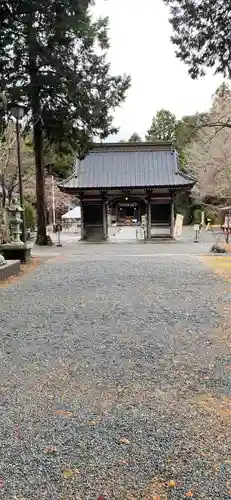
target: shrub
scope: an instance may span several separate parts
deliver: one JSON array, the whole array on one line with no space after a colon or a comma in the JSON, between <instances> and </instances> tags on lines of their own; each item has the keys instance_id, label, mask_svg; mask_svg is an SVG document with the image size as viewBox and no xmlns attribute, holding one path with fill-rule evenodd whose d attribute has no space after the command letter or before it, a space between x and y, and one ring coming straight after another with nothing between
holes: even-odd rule
<instances>
[{"instance_id":1,"label":"shrub","mask_svg":"<svg viewBox=\"0 0 231 500\"><path fill-rule=\"evenodd\" d=\"M195 208L193 212L193 220L194 224L199 224L201 223L201 219L202 213L201 209L197 208Z\"/></svg>"},{"instance_id":2,"label":"shrub","mask_svg":"<svg viewBox=\"0 0 231 500\"><path fill-rule=\"evenodd\" d=\"M184 220L182 224L187 225L191 223L192 200L189 196L184 194L181 194L176 196L175 203L175 213L179 213L179 214L184 216Z\"/></svg>"},{"instance_id":3,"label":"shrub","mask_svg":"<svg viewBox=\"0 0 231 500\"><path fill-rule=\"evenodd\" d=\"M207 222L209 218L211 220L212 225L216 224L220 224L220 216L219 212L215 206L205 206L205 217Z\"/></svg>"},{"instance_id":4,"label":"shrub","mask_svg":"<svg viewBox=\"0 0 231 500\"><path fill-rule=\"evenodd\" d=\"M25 220L26 228L29 229L34 230L36 225L36 213L32 205L29 201L25 200L24 203L25 216Z\"/></svg>"}]
</instances>

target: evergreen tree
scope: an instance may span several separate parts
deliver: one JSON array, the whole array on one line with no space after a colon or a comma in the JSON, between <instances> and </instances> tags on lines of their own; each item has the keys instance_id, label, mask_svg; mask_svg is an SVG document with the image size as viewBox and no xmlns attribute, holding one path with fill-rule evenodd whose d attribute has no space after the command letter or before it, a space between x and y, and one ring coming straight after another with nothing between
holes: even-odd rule
<instances>
[{"instance_id":1,"label":"evergreen tree","mask_svg":"<svg viewBox=\"0 0 231 500\"><path fill-rule=\"evenodd\" d=\"M156 114L152 121L151 127L148 131L146 135L146 140L149 141L161 140L164 141L176 141L176 129L177 121L175 115L169 111L164 109L160 109Z\"/></svg>"},{"instance_id":2,"label":"evergreen tree","mask_svg":"<svg viewBox=\"0 0 231 500\"><path fill-rule=\"evenodd\" d=\"M187 162L186 146L196 137L198 126L200 119L200 115L196 115L181 117L183 119L177 120L175 115L169 111L162 109L156 113L152 121L151 127L148 131L146 135L146 141L165 140L171 141L176 148L179 154L180 161L181 167L186 168Z\"/></svg>"},{"instance_id":3,"label":"evergreen tree","mask_svg":"<svg viewBox=\"0 0 231 500\"><path fill-rule=\"evenodd\" d=\"M230 56L231 50L230 25L231 13L231 5L230 1L224 0L164 0L164 2L170 6L170 11L171 15L170 19L173 29L173 35L172 40L176 48L176 55L188 65L190 75L194 78L204 75L206 68L213 68L216 73L220 73L230 78L231 76L231 60Z\"/></svg>"},{"instance_id":4,"label":"evergreen tree","mask_svg":"<svg viewBox=\"0 0 231 500\"><path fill-rule=\"evenodd\" d=\"M113 119L110 110L116 108L124 99L130 84L129 76L110 76L110 66L106 60L106 53L109 46L107 31L108 27L108 19L103 19L93 22L90 11L93 1L87 0L26 0L17 1L13 0L8 2L1 2L0 11L0 76L1 86L6 95L9 106L19 101L25 104L32 122L36 172L37 221L38 228L37 243L41 245L47 244L44 196L44 166L43 151L44 134L46 140L60 144L64 142L78 148L78 153L81 158L86 154L90 141L95 135L103 139L115 131L112 124Z\"/></svg>"},{"instance_id":5,"label":"evergreen tree","mask_svg":"<svg viewBox=\"0 0 231 500\"><path fill-rule=\"evenodd\" d=\"M142 140L140 136L136 132L134 133L133 133L129 139L129 142L142 142Z\"/></svg>"}]
</instances>

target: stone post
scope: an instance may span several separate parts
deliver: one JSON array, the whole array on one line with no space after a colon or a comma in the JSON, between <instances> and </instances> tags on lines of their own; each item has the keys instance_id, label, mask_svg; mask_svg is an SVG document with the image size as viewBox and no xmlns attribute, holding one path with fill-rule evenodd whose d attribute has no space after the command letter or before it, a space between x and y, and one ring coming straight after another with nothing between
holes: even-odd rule
<instances>
[{"instance_id":1,"label":"stone post","mask_svg":"<svg viewBox=\"0 0 231 500\"><path fill-rule=\"evenodd\" d=\"M10 241L8 224L7 225L6 218L6 214L4 209L0 208L0 245L3 244L7 243Z\"/></svg>"}]
</instances>

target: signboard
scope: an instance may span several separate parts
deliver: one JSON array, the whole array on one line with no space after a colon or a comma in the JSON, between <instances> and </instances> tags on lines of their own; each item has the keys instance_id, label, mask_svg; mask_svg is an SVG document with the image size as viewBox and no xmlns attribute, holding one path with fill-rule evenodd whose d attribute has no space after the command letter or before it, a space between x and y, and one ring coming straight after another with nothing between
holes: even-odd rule
<instances>
[{"instance_id":1,"label":"signboard","mask_svg":"<svg viewBox=\"0 0 231 500\"><path fill-rule=\"evenodd\" d=\"M136 232L136 238L139 240L144 240L145 238L145 233L143 228L141 226Z\"/></svg>"},{"instance_id":2,"label":"signboard","mask_svg":"<svg viewBox=\"0 0 231 500\"><path fill-rule=\"evenodd\" d=\"M195 224L193 228L195 231L199 231L200 229L200 225L199 224Z\"/></svg>"},{"instance_id":3,"label":"signboard","mask_svg":"<svg viewBox=\"0 0 231 500\"><path fill-rule=\"evenodd\" d=\"M203 210L201 213L201 225L204 226L205 224L205 214Z\"/></svg>"},{"instance_id":4,"label":"signboard","mask_svg":"<svg viewBox=\"0 0 231 500\"><path fill-rule=\"evenodd\" d=\"M231 214L227 216L225 216L225 218L224 227L229 228L231 227Z\"/></svg>"},{"instance_id":5,"label":"signboard","mask_svg":"<svg viewBox=\"0 0 231 500\"><path fill-rule=\"evenodd\" d=\"M147 216L146 215L142 215L141 220L141 225L145 227L146 227L147 221Z\"/></svg>"},{"instance_id":6,"label":"signboard","mask_svg":"<svg viewBox=\"0 0 231 500\"><path fill-rule=\"evenodd\" d=\"M183 220L184 216L179 214L176 214L176 217L174 229L174 237L181 236L182 232Z\"/></svg>"}]
</instances>

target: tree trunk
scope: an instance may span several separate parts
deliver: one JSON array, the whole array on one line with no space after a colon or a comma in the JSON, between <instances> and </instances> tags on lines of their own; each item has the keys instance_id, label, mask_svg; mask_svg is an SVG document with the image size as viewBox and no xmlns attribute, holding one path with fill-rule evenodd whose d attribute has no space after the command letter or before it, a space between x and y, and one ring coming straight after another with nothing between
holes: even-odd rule
<instances>
[{"instance_id":1,"label":"tree trunk","mask_svg":"<svg viewBox=\"0 0 231 500\"><path fill-rule=\"evenodd\" d=\"M9 191L8 189L8 205L11 205L12 199L12 191Z\"/></svg>"},{"instance_id":2,"label":"tree trunk","mask_svg":"<svg viewBox=\"0 0 231 500\"><path fill-rule=\"evenodd\" d=\"M37 220L37 234L36 245L48 245L48 240L46 232L45 202L45 192L44 175L43 152L43 133L41 117L40 113L35 113L35 109L33 109L33 122L34 148L35 156L36 178L36 198Z\"/></svg>"},{"instance_id":3,"label":"tree trunk","mask_svg":"<svg viewBox=\"0 0 231 500\"><path fill-rule=\"evenodd\" d=\"M2 189L2 206L4 210L6 206L6 193L5 186L3 185L1 185Z\"/></svg>"},{"instance_id":4,"label":"tree trunk","mask_svg":"<svg viewBox=\"0 0 231 500\"><path fill-rule=\"evenodd\" d=\"M37 53L36 55L37 48L36 29L33 25L34 18L30 15L28 19L27 32L29 62L30 84L30 98L32 111L33 125L34 150L35 158L36 180L36 198L37 220L37 233L36 244L42 246L50 244L50 237L47 236L46 231L45 202L44 164L43 151L43 127L41 113L40 91L39 80L39 73L37 65Z\"/></svg>"}]
</instances>

